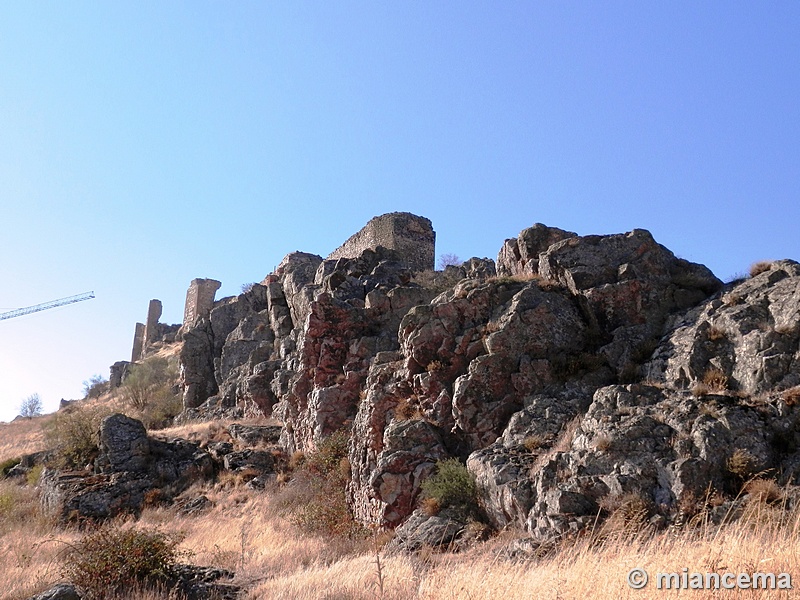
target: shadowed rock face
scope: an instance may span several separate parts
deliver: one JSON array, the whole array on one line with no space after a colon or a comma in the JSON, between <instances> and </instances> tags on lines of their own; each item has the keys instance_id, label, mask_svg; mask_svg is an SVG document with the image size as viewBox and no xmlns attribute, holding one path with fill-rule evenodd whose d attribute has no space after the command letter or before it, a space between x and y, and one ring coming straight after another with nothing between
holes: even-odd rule
<instances>
[{"instance_id":1,"label":"shadowed rock face","mask_svg":"<svg viewBox=\"0 0 800 600\"><path fill-rule=\"evenodd\" d=\"M661 519L669 521L688 498L711 485L725 492L736 483L727 465L735 455L753 468L782 468L789 478L796 471L795 408L780 399L781 390L799 384L798 264L786 260L734 288L726 288L706 267L677 258L643 230L604 236L583 236L538 224L505 243L496 262L475 258L436 276L411 272L396 251L376 246L354 257L327 259L297 252L287 256L275 272L245 294L219 302L206 321L186 333L183 361L188 416L229 408L259 409L284 421L279 441L286 451L313 451L321 440L340 428L351 428L349 502L356 517L365 522L397 526L415 510L421 483L435 471L436 461L456 455L476 475L485 511L496 528L514 523L541 537L582 528L614 497L638 493ZM725 383L696 396L690 391L713 366ZM746 395L765 394L757 403Z\"/></svg>"}]
</instances>

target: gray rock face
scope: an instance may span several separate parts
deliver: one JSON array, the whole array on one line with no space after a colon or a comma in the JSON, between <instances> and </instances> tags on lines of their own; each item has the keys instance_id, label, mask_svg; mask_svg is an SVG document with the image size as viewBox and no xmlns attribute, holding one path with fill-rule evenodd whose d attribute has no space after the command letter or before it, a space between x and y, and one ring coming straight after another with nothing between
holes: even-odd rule
<instances>
[{"instance_id":1,"label":"gray rock face","mask_svg":"<svg viewBox=\"0 0 800 600\"><path fill-rule=\"evenodd\" d=\"M414 511L404 523L395 530L395 535L388 550L399 550L410 552L419 550L424 547L439 548L451 546L466 529L466 523L461 519L444 511L437 515L430 516L418 509Z\"/></svg>"},{"instance_id":2,"label":"gray rock face","mask_svg":"<svg viewBox=\"0 0 800 600\"><path fill-rule=\"evenodd\" d=\"M144 425L139 421L121 414L116 414L105 418L100 425L99 444L101 454L98 463L100 470L111 472L120 471L132 471L137 472L146 470L150 456L150 443Z\"/></svg>"},{"instance_id":3,"label":"gray rock face","mask_svg":"<svg viewBox=\"0 0 800 600\"><path fill-rule=\"evenodd\" d=\"M273 445L278 444L281 432L281 426L268 426L246 425L235 423L228 426L228 432L234 440L249 446L255 446L259 444L268 445Z\"/></svg>"},{"instance_id":4,"label":"gray rock face","mask_svg":"<svg viewBox=\"0 0 800 600\"><path fill-rule=\"evenodd\" d=\"M560 438L553 441L540 420L516 414L503 437L490 447L471 454L467 465L476 477L488 515L495 526L518 525L541 539L585 527L596 518L604 500L634 496L651 506L653 512L669 519L677 517L680 506L699 501L711 490L734 494L745 478L768 469L785 472L786 461L793 459L785 452L786 432L794 432L800 415L794 408L781 411L775 401L757 408L728 397L705 397L701 403L690 393L637 384L599 388L592 402L576 429L566 428ZM553 407L553 402L541 397L525 411L537 411ZM554 422L563 421L580 406L578 402L555 416ZM791 447L798 442L792 433ZM535 443L525 444L525 439L533 439Z\"/></svg>"},{"instance_id":5,"label":"gray rock face","mask_svg":"<svg viewBox=\"0 0 800 600\"><path fill-rule=\"evenodd\" d=\"M800 384L800 265L793 261L776 261L765 271L715 296L687 313L676 316L669 324L670 334L664 338L644 370L649 379L666 383L672 387L687 388L704 383L714 391L734 390L750 394L757 394L775 389L786 389Z\"/></svg>"},{"instance_id":6,"label":"gray rock face","mask_svg":"<svg viewBox=\"0 0 800 600\"><path fill-rule=\"evenodd\" d=\"M509 239L505 241L497 257L497 273L501 276L513 276L517 275L530 276L538 274L539 262L539 255L547 251L550 246L564 239L577 237L577 234L537 223L531 227L522 231L516 239Z\"/></svg>"}]
</instances>

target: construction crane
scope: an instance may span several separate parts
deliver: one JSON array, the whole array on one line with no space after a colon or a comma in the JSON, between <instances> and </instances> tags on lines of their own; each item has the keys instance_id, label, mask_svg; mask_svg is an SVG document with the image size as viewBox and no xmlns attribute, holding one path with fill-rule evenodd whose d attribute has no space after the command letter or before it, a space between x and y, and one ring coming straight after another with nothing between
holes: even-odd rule
<instances>
[{"instance_id":1,"label":"construction crane","mask_svg":"<svg viewBox=\"0 0 800 600\"><path fill-rule=\"evenodd\" d=\"M35 305L6 312L0 314L0 320L8 319L53 308L87 300L95 298L94 291L88 292L73 296L55 300L40 304Z\"/></svg>"}]
</instances>

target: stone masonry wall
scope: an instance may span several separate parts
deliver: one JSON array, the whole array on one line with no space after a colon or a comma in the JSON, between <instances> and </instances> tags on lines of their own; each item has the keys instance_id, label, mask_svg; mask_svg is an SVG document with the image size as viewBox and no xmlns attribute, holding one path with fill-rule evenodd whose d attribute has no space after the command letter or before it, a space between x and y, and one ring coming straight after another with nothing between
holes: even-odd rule
<instances>
[{"instance_id":1,"label":"stone masonry wall","mask_svg":"<svg viewBox=\"0 0 800 600\"><path fill-rule=\"evenodd\" d=\"M146 351L149 346L156 341L159 336L159 319L162 313L162 304L160 300L156 299L152 299L149 303L147 320L145 326L144 334L143 351Z\"/></svg>"},{"instance_id":2,"label":"stone masonry wall","mask_svg":"<svg viewBox=\"0 0 800 600\"><path fill-rule=\"evenodd\" d=\"M381 246L398 251L412 270L433 270L435 263L435 234L430 219L403 212L396 212L374 217L358 232L352 236L341 246L328 256L328 259L349 258L356 258L365 250Z\"/></svg>"},{"instance_id":3,"label":"stone masonry wall","mask_svg":"<svg viewBox=\"0 0 800 600\"><path fill-rule=\"evenodd\" d=\"M221 285L221 281L199 278L192 280L187 291L183 324L184 328L193 326L196 320L201 317L208 318L210 312L213 307L216 292Z\"/></svg>"},{"instance_id":4,"label":"stone masonry wall","mask_svg":"<svg viewBox=\"0 0 800 600\"><path fill-rule=\"evenodd\" d=\"M134 339L132 351L131 362L137 361L141 359L144 347L145 325L142 323L136 323Z\"/></svg>"}]
</instances>

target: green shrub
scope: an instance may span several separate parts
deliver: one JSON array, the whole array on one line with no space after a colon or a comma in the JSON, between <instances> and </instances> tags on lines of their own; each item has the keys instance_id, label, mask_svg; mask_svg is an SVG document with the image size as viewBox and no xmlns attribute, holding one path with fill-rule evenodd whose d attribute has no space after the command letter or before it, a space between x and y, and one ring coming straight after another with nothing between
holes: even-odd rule
<instances>
[{"instance_id":1,"label":"green shrub","mask_svg":"<svg viewBox=\"0 0 800 600\"><path fill-rule=\"evenodd\" d=\"M100 423L104 417L112 413L107 409L82 407L72 411L56 413L55 418L46 425L45 434L48 441L55 451L55 466L62 468L81 468L90 462L96 457L98 450L98 441L97 436Z\"/></svg>"},{"instance_id":2,"label":"green shrub","mask_svg":"<svg viewBox=\"0 0 800 600\"><path fill-rule=\"evenodd\" d=\"M13 495L8 491L2 491L0 494L0 516L6 517L14 508L16 504L16 501Z\"/></svg>"},{"instance_id":3,"label":"green shrub","mask_svg":"<svg viewBox=\"0 0 800 600\"><path fill-rule=\"evenodd\" d=\"M178 395L170 393L155 398L140 412L137 415L143 423L147 429L162 429L171 426L175 418L183 409L183 405L182 398Z\"/></svg>"},{"instance_id":4,"label":"green shrub","mask_svg":"<svg viewBox=\"0 0 800 600\"><path fill-rule=\"evenodd\" d=\"M423 482L421 486L424 497L436 500L442 509L450 508L466 517L474 515L478 513L477 498L477 490L474 477L458 459L453 458L437 462L437 473Z\"/></svg>"},{"instance_id":5,"label":"green shrub","mask_svg":"<svg viewBox=\"0 0 800 600\"><path fill-rule=\"evenodd\" d=\"M177 363L158 356L152 356L139 363L132 365L129 373L122 385L122 392L124 400L132 407L143 412L150 404L175 396L172 388L178 377Z\"/></svg>"},{"instance_id":6,"label":"green shrub","mask_svg":"<svg viewBox=\"0 0 800 600\"><path fill-rule=\"evenodd\" d=\"M158 429L170 426L174 418L183 410L182 400L176 392L175 384L178 377L178 366L175 360L156 356L152 356L131 367L130 372L125 379L121 389L124 401L137 412L135 416L141 420L147 429Z\"/></svg>"},{"instance_id":7,"label":"green shrub","mask_svg":"<svg viewBox=\"0 0 800 600\"><path fill-rule=\"evenodd\" d=\"M101 598L138 588L156 585L169 578L179 558L185 554L176 548L183 539L156 529L117 529L106 527L87 535L67 551L63 558L63 574L76 585L87 591L90 598Z\"/></svg>"}]
</instances>

